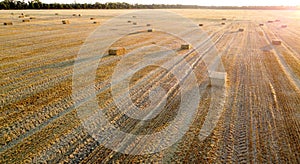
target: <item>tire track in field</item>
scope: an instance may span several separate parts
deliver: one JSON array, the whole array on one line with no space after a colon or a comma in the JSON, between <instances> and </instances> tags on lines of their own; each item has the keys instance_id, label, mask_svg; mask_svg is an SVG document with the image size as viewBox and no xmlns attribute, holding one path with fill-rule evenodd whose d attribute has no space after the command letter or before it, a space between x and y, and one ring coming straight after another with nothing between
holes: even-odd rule
<instances>
[{"instance_id":1,"label":"tire track in field","mask_svg":"<svg viewBox=\"0 0 300 164\"><path fill-rule=\"evenodd\" d=\"M22 142L21 141L29 136L30 136L46 126L50 123L57 119L58 118L65 115L70 112L74 110L76 105L72 105L71 107L63 111L56 116L53 117L49 119L45 122L39 126L34 129L31 130L27 132L23 135L18 138L18 139L13 141L2 147L1 146L0 152L2 152L12 147L18 143ZM81 100L81 102L79 100L79 104L81 103L88 100L88 98L85 98L85 100ZM101 90L97 93L99 93L104 90Z\"/></svg>"},{"instance_id":2,"label":"tire track in field","mask_svg":"<svg viewBox=\"0 0 300 164\"><path fill-rule=\"evenodd\" d=\"M285 125L281 121L287 119L286 112L288 111L282 112L290 107L284 105L284 107L279 103L277 93L282 94L281 88L285 88L284 90L290 90L289 83L292 86L294 86L289 77L285 75L285 71L280 66L280 61L278 60L275 61L276 63L272 64L273 67L278 70L274 72L278 72L278 76L272 76L277 73L272 72L272 67L268 66L269 63L274 62L273 55L276 59L277 54L273 53L268 54L263 53L260 58L263 58L264 64L260 69L267 84L266 88L270 88L268 92L273 96L265 95L271 99L265 107L269 106L269 110L262 110L257 118L253 117L261 123L260 127L262 127L260 133L265 133L271 135L265 135L261 134L262 138L260 138L260 144L266 146L262 147L261 145L260 150L263 152L259 161L264 160L263 162L269 161L273 163L280 163L286 161L284 152L291 150L291 147L289 147L289 139L283 136L288 133L285 129ZM260 43L256 43L257 47L268 42L264 36L259 39ZM278 87L278 82L287 80L287 82L282 82ZM266 92L262 91L258 95L262 95ZM284 91L291 95L290 91ZM296 95L297 90L292 92ZM278 62L279 67L275 66ZM289 97L285 99L288 101ZM293 161L290 158L289 161ZM283 75L284 79L281 78ZM253 40L256 42L258 40ZM268 156L269 158L264 157ZM259 27L256 28L259 29Z\"/></svg>"},{"instance_id":3,"label":"tire track in field","mask_svg":"<svg viewBox=\"0 0 300 164\"><path fill-rule=\"evenodd\" d=\"M229 80L231 81L235 81L235 87L233 88L227 88L228 92L228 94L235 93L233 94L235 95L231 96L230 95L225 106L226 110L224 114L224 118L223 123L225 127L223 134L224 138L223 139L224 144L223 148L221 152L222 153L221 158L227 162L230 161L236 161L236 150L235 152L236 147L235 145L237 139L236 134L237 134L236 130L237 120L237 110L234 105L235 103L236 105L239 94L239 88L241 81L239 80ZM246 45L246 39L242 39L241 43L237 38L237 40L233 40L239 44L235 44L231 46L240 47L245 47ZM240 74L240 70L239 69L233 70L228 70L228 67L233 69L234 68L231 63L229 66L225 65L225 68L227 72L236 72L236 74ZM223 55L234 52L233 50L238 51L235 53L241 53L242 49L235 49L226 51ZM235 67L240 67L236 64L238 64L241 62L236 60L237 56L238 55L234 55L234 63ZM246 32L242 33L243 38L245 38ZM230 96L232 100L231 104L230 102L229 104L230 98ZM238 78L238 76L234 76L233 78ZM231 74L227 75L230 76L227 78L230 78ZM229 86L231 85L230 83Z\"/></svg>"},{"instance_id":4,"label":"tire track in field","mask_svg":"<svg viewBox=\"0 0 300 164\"><path fill-rule=\"evenodd\" d=\"M47 125L49 123L55 120L55 118L59 118L57 117L55 117L49 120L45 123L43 125L45 126L40 126L39 129L41 129ZM31 131L31 132L27 134L27 135L20 138L19 141L20 141L25 138L31 135L32 134L34 134L34 131ZM64 115L68 112L65 111L62 113L59 114L62 116ZM70 108L69 112L70 111L71 111L75 108ZM10 146L6 146L8 147L12 147L12 143ZM16 144L16 143L17 142L13 143ZM36 131L38 131L37 129Z\"/></svg>"},{"instance_id":5,"label":"tire track in field","mask_svg":"<svg viewBox=\"0 0 300 164\"><path fill-rule=\"evenodd\" d=\"M273 47L272 42L269 36L266 31L262 28L261 28L264 34L265 38L267 42L273 49L276 54L276 58L277 57L279 62L282 67L282 68L286 74L289 78L291 82L295 85L295 86L300 92L300 79L297 78L294 72L293 72L285 61L281 53L277 50L276 46L274 46Z\"/></svg>"},{"instance_id":6,"label":"tire track in field","mask_svg":"<svg viewBox=\"0 0 300 164\"><path fill-rule=\"evenodd\" d=\"M111 156L113 156L112 154Z\"/></svg>"},{"instance_id":7,"label":"tire track in field","mask_svg":"<svg viewBox=\"0 0 300 164\"><path fill-rule=\"evenodd\" d=\"M235 40L238 35L238 32L232 32L228 31L231 29L228 29L226 33L225 31L222 36L216 40L215 45L217 47L219 47L217 44L221 45L220 46L220 47L224 47L224 50L221 50L220 53L220 58L222 58L222 55L227 53L232 46L233 41ZM193 152L194 151L194 147L192 145L196 143L190 142L185 142L183 146L188 148L188 151L185 149L181 150L177 149L179 148L172 150L173 155L175 150L176 151L186 152L186 155L182 155L187 157L183 160L185 161L188 161L190 158L191 153L190 155L188 152ZM165 158L164 156L163 161L168 162L172 161L172 159L173 157L169 155L169 156ZM211 157L207 157L210 158L216 158L213 156ZM220 123L221 119L221 117L219 121ZM226 97L227 97L226 93L225 96ZM215 146L212 146L212 147L213 148ZM169 154L168 152L165 153ZM197 141L199 142L198 139ZM215 150L210 150L213 151ZM215 153L214 151L213 154ZM214 145L216 144L212 144ZM228 37L225 37L226 36ZM214 134L215 136L215 133Z\"/></svg>"},{"instance_id":8,"label":"tire track in field","mask_svg":"<svg viewBox=\"0 0 300 164\"><path fill-rule=\"evenodd\" d=\"M46 122L48 123L44 124L42 125L45 125L55 120L55 118L57 118L59 117L54 117L54 119L52 119ZM26 136L28 136L32 134L33 134L33 132L31 132L27 134L30 134ZM62 115L64 115L68 112L63 112ZM74 109L70 110L71 111ZM42 128L41 126L40 129ZM27 137L22 137L25 138ZM12 147L11 145L10 147ZM2 148L2 150L3 150L3 149Z\"/></svg>"},{"instance_id":9,"label":"tire track in field","mask_svg":"<svg viewBox=\"0 0 300 164\"><path fill-rule=\"evenodd\" d=\"M216 45L221 39L222 38L223 38L226 33L227 35L227 32L223 33L216 39ZM115 152L111 152L107 157L107 158L104 160L108 162L109 161L111 156L114 156ZM210 51L212 47L209 47L208 49L204 51L204 55L205 53ZM139 131L139 126L136 127L134 131ZM196 59L199 61L196 61L196 63L200 61L201 61L201 57L200 59ZM133 151L138 149L140 148L134 148L136 149L132 150ZM131 145L128 143L126 144L124 145ZM195 64L193 65L198 65L196 64ZM165 160L167 160L166 158Z\"/></svg>"},{"instance_id":10,"label":"tire track in field","mask_svg":"<svg viewBox=\"0 0 300 164\"><path fill-rule=\"evenodd\" d=\"M281 27L279 31L278 28L272 27L272 30L276 31L276 38L277 37L281 40L282 44L283 47L294 54L293 56L294 56L300 60L300 53L299 49L295 49L294 46L294 44L291 44L291 45L286 42L291 42L289 41L291 40L287 41L288 39L286 37L282 36L282 32L284 32L286 34L285 32L289 32L291 35L289 36L293 36L294 32L293 34L290 30L286 29L282 29ZM271 29L270 25L269 28ZM275 34L273 31L274 35L275 35ZM298 36L299 38L300 36L300 35ZM289 39L291 39L290 37ZM285 31L282 31L283 30Z\"/></svg>"}]
</instances>

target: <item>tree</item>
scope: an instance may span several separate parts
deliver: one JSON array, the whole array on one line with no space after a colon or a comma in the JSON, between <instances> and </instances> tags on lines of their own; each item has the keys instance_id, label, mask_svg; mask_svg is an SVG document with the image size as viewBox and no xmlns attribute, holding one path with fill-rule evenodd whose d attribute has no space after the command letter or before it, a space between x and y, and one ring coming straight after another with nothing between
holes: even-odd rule
<instances>
[{"instance_id":1,"label":"tree","mask_svg":"<svg viewBox=\"0 0 300 164\"><path fill-rule=\"evenodd\" d=\"M1 1L3 2L0 2L0 9L11 9L9 7L9 3L6 3L5 1Z\"/></svg>"},{"instance_id":2,"label":"tree","mask_svg":"<svg viewBox=\"0 0 300 164\"><path fill-rule=\"evenodd\" d=\"M27 4L23 1L19 1L15 2L15 8L18 9L26 9L27 8Z\"/></svg>"},{"instance_id":3,"label":"tree","mask_svg":"<svg viewBox=\"0 0 300 164\"><path fill-rule=\"evenodd\" d=\"M2 8L0 9L15 9L16 8L16 4L15 4L14 0L3 0L1 3L0 7Z\"/></svg>"}]
</instances>

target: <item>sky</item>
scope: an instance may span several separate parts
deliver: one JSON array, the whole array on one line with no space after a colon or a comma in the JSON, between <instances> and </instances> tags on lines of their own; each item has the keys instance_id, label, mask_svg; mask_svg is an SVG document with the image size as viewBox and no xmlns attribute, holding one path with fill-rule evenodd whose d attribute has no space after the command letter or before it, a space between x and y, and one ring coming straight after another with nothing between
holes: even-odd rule
<instances>
[{"instance_id":1,"label":"sky","mask_svg":"<svg viewBox=\"0 0 300 164\"><path fill-rule=\"evenodd\" d=\"M245 0L194 0L163 0L165 1L159 0L76 0L77 3L93 3L97 2L101 3L112 2L125 2L131 4L136 4L134 3L143 4L179 4L190 5L211 6L282 6L280 5L289 6L295 6L300 5L300 0ZM53 2L60 3L73 3L76 1L74 0L40 0L44 3L55 3Z\"/></svg>"}]
</instances>

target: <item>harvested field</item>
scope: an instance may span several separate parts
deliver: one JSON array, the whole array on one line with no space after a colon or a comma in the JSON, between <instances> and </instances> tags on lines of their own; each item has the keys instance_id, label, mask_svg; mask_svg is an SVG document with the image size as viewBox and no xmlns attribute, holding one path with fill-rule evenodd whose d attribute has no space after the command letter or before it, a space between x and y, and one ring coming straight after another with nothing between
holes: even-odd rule
<instances>
[{"instance_id":1,"label":"harvested field","mask_svg":"<svg viewBox=\"0 0 300 164\"><path fill-rule=\"evenodd\" d=\"M179 14L193 21L196 28L208 34L199 44L200 53L193 51L195 46L180 38L169 33L160 31L156 22L143 23L140 16L136 13L123 19L121 25L132 30L131 33L119 39L108 47L100 60L88 56L91 52L85 52L85 58L77 59L77 56L88 37L107 20L116 16L129 13L136 10L63 10L44 10L8 11L0 10L0 19L2 23L0 27L1 46L0 66L0 163L143 163L300 163L300 34L300 11L234 10L182 10L167 10ZM159 53L150 54L153 46L166 47L184 59L173 65L171 69L178 69L187 63L195 70L195 76L202 93L198 107L190 126L181 139L171 146L159 152L140 155L124 154L110 149L99 143L85 129L76 111L81 105L88 110L92 96L95 95L99 108L103 109L108 122L124 132L143 135L162 131L177 116L181 102L180 96L186 93L180 89L180 81L167 69L158 66L169 60L167 57L153 65L142 68L129 79L129 92L123 92L121 83L111 83L112 76L124 57L128 57L126 64L134 68L142 58L153 60ZM221 75L210 73L202 57L213 52L213 46L217 49L226 72L225 79L224 106L214 129L204 140L198 138L208 114L214 93L210 91L215 84ZM134 106L128 106L123 97L128 93L133 104L141 109L145 109L152 104L153 95L161 93L160 90L165 90L168 96L154 101L161 103L165 100L165 108L155 117L143 121L130 117L119 111L114 99L123 100L119 102L129 111L135 110ZM80 69L88 73L91 63L98 63L92 92L84 86L78 86L83 93L81 97L73 99L73 74L75 62L81 63ZM125 147L120 147L120 150L129 148L140 150L132 140L128 139ZM35 19L27 23L22 23L23 13ZM143 47L151 47L133 55L136 50ZM279 19L281 23L261 23ZM170 139L166 137L160 140L162 145ZM115 94L111 87L122 88ZM93 24L91 20L98 20L101 24ZM173 132L179 131L177 127L171 127ZM177 124L182 124L188 120L182 119ZM104 39L111 38L111 33L107 35ZM281 28L281 25L288 25L288 28ZM139 31L133 31L138 28L144 29ZM195 33L189 31L186 35ZM119 50L114 47L124 47ZM273 41L280 41L279 45ZM199 22L204 26L200 28ZM112 34L117 30L112 29ZM151 141L155 138L147 138Z\"/></svg>"}]
</instances>

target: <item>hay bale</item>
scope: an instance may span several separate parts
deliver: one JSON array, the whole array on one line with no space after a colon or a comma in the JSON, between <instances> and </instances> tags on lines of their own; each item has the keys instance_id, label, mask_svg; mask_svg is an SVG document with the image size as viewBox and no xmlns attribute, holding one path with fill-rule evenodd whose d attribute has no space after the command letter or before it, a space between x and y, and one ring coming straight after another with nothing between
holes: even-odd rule
<instances>
[{"instance_id":1,"label":"hay bale","mask_svg":"<svg viewBox=\"0 0 300 164\"><path fill-rule=\"evenodd\" d=\"M270 45L265 46L260 48L263 52L269 52L274 48Z\"/></svg>"},{"instance_id":2,"label":"hay bale","mask_svg":"<svg viewBox=\"0 0 300 164\"><path fill-rule=\"evenodd\" d=\"M72 14L72 16L77 16L77 14Z\"/></svg>"},{"instance_id":3,"label":"hay bale","mask_svg":"<svg viewBox=\"0 0 300 164\"><path fill-rule=\"evenodd\" d=\"M94 21L93 24L100 24L100 22Z\"/></svg>"},{"instance_id":4,"label":"hay bale","mask_svg":"<svg viewBox=\"0 0 300 164\"><path fill-rule=\"evenodd\" d=\"M287 25L281 25L281 28L287 28Z\"/></svg>"},{"instance_id":5,"label":"hay bale","mask_svg":"<svg viewBox=\"0 0 300 164\"><path fill-rule=\"evenodd\" d=\"M156 30L152 29L149 29L146 31L150 32L154 32Z\"/></svg>"},{"instance_id":6,"label":"hay bale","mask_svg":"<svg viewBox=\"0 0 300 164\"><path fill-rule=\"evenodd\" d=\"M264 24L259 24L259 26L264 26Z\"/></svg>"},{"instance_id":7,"label":"hay bale","mask_svg":"<svg viewBox=\"0 0 300 164\"><path fill-rule=\"evenodd\" d=\"M221 20L228 20L226 18L222 18Z\"/></svg>"},{"instance_id":8,"label":"hay bale","mask_svg":"<svg viewBox=\"0 0 300 164\"><path fill-rule=\"evenodd\" d=\"M108 52L109 54L110 55L122 55L126 53L126 49L123 47L113 47L115 48L110 48Z\"/></svg>"},{"instance_id":9,"label":"hay bale","mask_svg":"<svg viewBox=\"0 0 300 164\"><path fill-rule=\"evenodd\" d=\"M57 13L55 13L55 15L60 15Z\"/></svg>"},{"instance_id":10,"label":"hay bale","mask_svg":"<svg viewBox=\"0 0 300 164\"><path fill-rule=\"evenodd\" d=\"M151 26L151 24L146 24L146 26Z\"/></svg>"},{"instance_id":11,"label":"hay bale","mask_svg":"<svg viewBox=\"0 0 300 164\"><path fill-rule=\"evenodd\" d=\"M20 15L19 18L24 18L24 16L22 15Z\"/></svg>"},{"instance_id":12,"label":"hay bale","mask_svg":"<svg viewBox=\"0 0 300 164\"><path fill-rule=\"evenodd\" d=\"M278 19L276 19L275 22L280 22L280 20Z\"/></svg>"},{"instance_id":13,"label":"hay bale","mask_svg":"<svg viewBox=\"0 0 300 164\"><path fill-rule=\"evenodd\" d=\"M35 17L31 17L28 19L37 19Z\"/></svg>"},{"instance_id":14,"label":"hay bale","mask_svg":"<svg viewBox=\"0 0 300 164\"><path fill-rule=\"evenodd\" d=\"M273 21L268 21L268 23L273 23Z\"/></svg>"},{"instance_id":15,"label":"hay bale","mask_svg":"<svg viewBox=\"0 0 300 164\"><path fill-rule=\"evenodd\" d=\"M24 15L24 13L21 13L21 15Z\"/></svg>"},{"instance_id":16,"label":"hay bale","mask_svg":"<svg viewBox=\"0 0 300 164\"><path fill-rule=\"evenodd\" d=\"M275 45L281 45L281 41L279 40L272 40L272 44Z\"/></svg>"},{"instance_id":17,"label":"hay bale","mask_svg":"<svg viewBox=\"0 0 300 164\"><path fill-rule=\"evenodd\" d=\"M79 17L83 16L81 15L83 14L78 14Z\"/></svg>"},{"instance_id":18,"label":"hay bale","mask_svg":"<svg viewBox=\"0 0 300 164\"><path fill-rule=\"evenodd\" d=\"M133 22L133 25L137 25L137 23L135 22Z\"/></svg>"},{"instance_id":19,"label":"hay bale","mask_svg":"<svg viewBox=\"0 0 300 164\"><path fill-rule=\"evenodd\" d=\"M25 17L30 17L30 15L25 15Z\"/></svg>"},{"instance_id":20,"label":"hay bale","mask_svg":"<svg viewBox=\"0 0 300 164\"><path fill-rule=\"evenodd\" d=\"M134 18L136 18L136 16L131 16Z\"/></svg>"},{"instance_id":21,"label":"hay bale","mask_svg":"<svg viewBox=\"0 0 300 164\"><path fill-rule=\"evenodd\" d=\"M91 17L90 20L95 20L95 18Z\"/></svg>"},{"instance_id":22,"label":"hay bale","mask_svg":"<svg viewBox=\"0 0 300 164\"><path fill-rule=\"evenodd\" d=\"M203 24L199 24L199 26L203 26Z\"/></svg>"},{"instance_id":23,"label":"hay bale","mask_svg":"<svg viewBox=\"0 0 300 164\"><path fill-rule=\"evenodd\" d=\"M129 20L128 23L132 23L133 22Z\"/></svg>"},{"instance_id":24,"label":"hay bale","mask_svg":"<svg viewBox=\"0 0 300 164\"><path fill-rule=\"evenodd\" d=\"M221 22L221 25L225 25L224 21L222 24Z\"/></svg>"},{"instance_id":25,"label":"hay bale","mask_svg":"<svg viewBox=\"0 0 300 164\"><path fill-rule=\"evenodd\" d=\"M22 22L30 22L30 20L29 19L26 19L22 20Z\"/></svg>"},{"instance_id":26,"label":"hay bale","mask_svg":"<svg viewBox=\"0 0 300 164\"><path fill-rule=\"evenodd\" d=\"M181 49L186 50L191 49L191 45L189 44L182 44L181 47Z\"/></svg>"},{"instance_id":27,"label":"hay bale","mask_svg":"<svg viewBox=\"0 0 300 164\"><path fill-rule=\"evenodd\" d=\"M70 24L69 20L62 20L62 23L65 24Z\"/></svg>"},{"instance_id":28,"label":"hay bale","mask_svg":"<svg viewBox=\"0 0 300 164\"><path fill-rule=\"evenodd\" d=\"M5 22L2 24L7 25L13 25L13 23L11 22Z\"/></svg>"},{"instance_id":29,"label":"hay bale","mask_svg":"<svg viewBox=\"0 0 300 164\"><path fill-rule=\"evenodd\" d=\"M14 15L14 13L11 13L11 15Z\"/></svg>"},{"instance_id":30,"label":"hay bale","mask_svg":"<svg viewBox=\"0 0 300 164\"><path fill-rule=\"evenodd\" d=\"M242 32L245 30L242 28L240 28L239 31Z\"/></svg>"}]
</instances>

